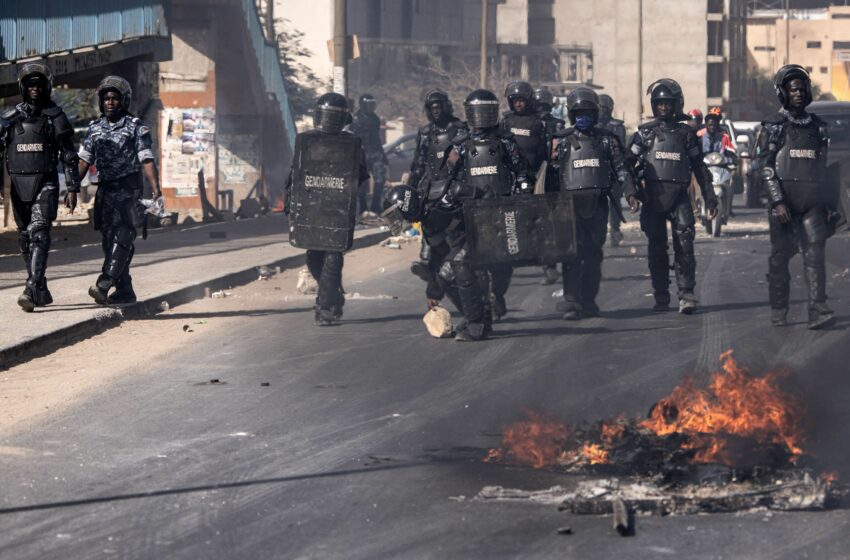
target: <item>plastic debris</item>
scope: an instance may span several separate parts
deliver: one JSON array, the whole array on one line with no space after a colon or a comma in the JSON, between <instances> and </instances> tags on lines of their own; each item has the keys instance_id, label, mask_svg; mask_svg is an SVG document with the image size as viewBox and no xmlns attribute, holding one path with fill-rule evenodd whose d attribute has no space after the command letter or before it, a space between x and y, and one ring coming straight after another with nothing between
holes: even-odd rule
<instances>
[{"instance_id":1,"label":"plastic debris","mask_svg":"<svg viewBox=\"0 0 850 560\"><path fill-rule=\"evenodd\" d=\"M232 295L232 293L228 291L223 290L219 290L219 291L214 292L211 294L211 298L214 299L222 299L233 296Z\"/></svg>"},{"instance_id":2,"label":"plastic debris","mask_svg":"<svg viewBox=\"0 0 850 560\"><path fill-rule=\"evenodd\" d=\"M317 293L318 289L318 285L315 279L313 278L308 269L304 268L299 270L298 275L296 289L300 294L308 295Z\"/></svg>"},{"instance_id":3,"label":"plastic debris","mask_svg":"<svg viewBox=\"0 0 850 560\"><path fill-rule=\"evenodd\" d=\"M258 280L266 281L272 278L276 274L274 270L267 266L261 266L257 267L258 271Z\"/></svg>"}]
</instances>

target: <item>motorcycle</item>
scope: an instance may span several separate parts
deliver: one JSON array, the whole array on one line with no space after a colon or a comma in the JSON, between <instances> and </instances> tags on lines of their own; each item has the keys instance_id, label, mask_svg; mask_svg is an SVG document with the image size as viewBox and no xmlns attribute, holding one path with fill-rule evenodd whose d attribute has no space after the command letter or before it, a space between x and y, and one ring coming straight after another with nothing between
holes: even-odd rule
<instances>
[{"instance_id":1,"label":"motorcycle","mask_svg":"<svg viewBox=\"0 0 850 560\"><path fill-rule=\"evenodd\" d=\"M718 202L718 213L714 221L710 219L708 210L702 200L699 201L700 219L708 235L719 238L723 226L727 224L731 209L732 198L731 193L734 166L728 164L725 157L720 152L712 152L704 155L704 162L712 175L713 189Z\"/></svg>"}]
</instances>

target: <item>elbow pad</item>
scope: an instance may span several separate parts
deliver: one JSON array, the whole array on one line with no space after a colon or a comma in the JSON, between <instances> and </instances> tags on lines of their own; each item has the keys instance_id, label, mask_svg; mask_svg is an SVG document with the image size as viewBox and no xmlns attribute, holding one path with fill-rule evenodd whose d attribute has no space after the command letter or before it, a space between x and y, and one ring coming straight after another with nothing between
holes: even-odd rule
<instances>
[{"instance_id":1,"label":"elbow pad","mask_svg":"<svg viewBox=\"0 0 850 560\"><path fill-rule=\"evenodd\" d=\"M764 167L761 172L761 175L766 192L771 206L775 206L783 202L785 197L779 180L776 176L774 169L769 167Z\"/></svg>"}]
</instances>

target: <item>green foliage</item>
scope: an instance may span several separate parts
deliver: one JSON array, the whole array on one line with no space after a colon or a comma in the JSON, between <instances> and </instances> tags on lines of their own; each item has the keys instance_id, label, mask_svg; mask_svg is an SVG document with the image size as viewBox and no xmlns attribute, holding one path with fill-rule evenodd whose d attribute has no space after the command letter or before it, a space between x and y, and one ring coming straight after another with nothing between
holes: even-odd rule
<instances>
[{"instance_id":1,"label":"green foliage","mask_svg":"<svg viewBox=\"0 0 850 560\"><path fill-rule=\"evenodd\" d=\"M286 19L276 20L277 28L281 30L276 36L279 54L280 66L285 82L293 117L296 121L309 113L319 90L328 87L303 60L314 54L302 44L305 33L293 27L292 22Z\"/></svg>"},{"instance_id":2,"label":"green foliage","mask_svg":"<svg viewBox=\"0 0 850 560\"><path fill-rule=\"evenodd\" d=\"M86 126L93 120L99 116L99 111L95 102L95 89L89 89L55 88L52 93L52 98L65 112L74 126Z\"/></svg>"}]
</instances>

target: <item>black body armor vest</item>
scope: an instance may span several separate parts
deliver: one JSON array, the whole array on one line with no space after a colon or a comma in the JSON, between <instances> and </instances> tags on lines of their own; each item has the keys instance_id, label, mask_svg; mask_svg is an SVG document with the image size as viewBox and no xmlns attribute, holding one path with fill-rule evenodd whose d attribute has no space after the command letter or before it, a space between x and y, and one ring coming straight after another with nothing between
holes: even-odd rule
<instances>
[{"instance_id":1,"label":"black body armor vest","mask_svg":"<svg viewBox=\"0 0 850 560\"><path fill-rule=\"evenodd\" d=\"M525 115L519 115L515 113L510 113L503 118L502 130L513 134L515 141L528 162L530 173L536 174L545 157L546 151L546 136L545 125L538 115L531 114Z\"/></svg>"},{"instance_id":2,"label":"black body armor vest","mask_svg":"<svg viewBox=\"0 0 850 560\"><path fill-rule=\"evenodd\" d=\"M48 118L44 116L27 118L19 117L14 121L10 131L10 141L6 151L8 169L11 176L20 175L49 174L56 173L58 163L57 154L57 147L54 139L53 128Z\"/></svg>"},{"instance_id":3,"label":"black body armor vest","mask_svg":"<svg viewBox=\"0 0 850 560\"><path fill-rule=\"evenodd\" d=\"M485 139L469 139L464 142L466 149L466 156L464 174L464 193L460 198L464 199L477 198L486 198L496 196L507 196L511 194L511 173L504 161L503 145L498 137L490 137Z\"/></svg>"},{"instance_id":4,"label":"black body armor vest","mask_svg":"<svg viewBox=\"0 0 850 560\"><path fill-rule=\"evenodd\" d=\"M686 184L690 183L692 172L687 147L687 136L691 129L684 124L680 124L672 130L663 131L660 127L656 127L651 130L652 134L645 156L645 177L648 182L669 182Z\"/></svg>"}]
</instances>

